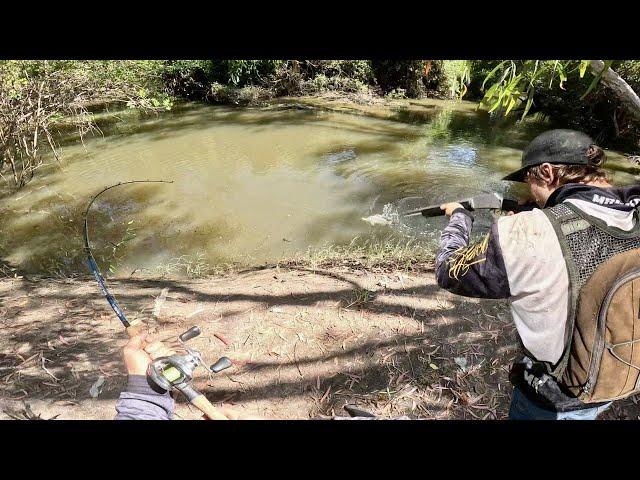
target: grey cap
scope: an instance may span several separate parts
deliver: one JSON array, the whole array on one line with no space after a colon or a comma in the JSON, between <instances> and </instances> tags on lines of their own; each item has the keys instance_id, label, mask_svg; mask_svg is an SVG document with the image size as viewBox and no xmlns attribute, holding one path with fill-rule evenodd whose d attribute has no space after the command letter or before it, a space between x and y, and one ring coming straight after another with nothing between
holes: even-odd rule
<instances>
[{"instance_id":1,"label":"grey cap","mask_svg":"<svg viewBox=\"0 0 640 480\"><path fill-rule=\"evenodd\" d=\"M521 163L522 167L518 170L506 176L501 180L523 182L526 171L531 167L545 163L556 164L583 165L589 165L589 160L587 156L587 151L594 142L589 136L579 131L563 129L554 129L543 133L533 139L523 151Z\"/></svg>"}]
</instances>

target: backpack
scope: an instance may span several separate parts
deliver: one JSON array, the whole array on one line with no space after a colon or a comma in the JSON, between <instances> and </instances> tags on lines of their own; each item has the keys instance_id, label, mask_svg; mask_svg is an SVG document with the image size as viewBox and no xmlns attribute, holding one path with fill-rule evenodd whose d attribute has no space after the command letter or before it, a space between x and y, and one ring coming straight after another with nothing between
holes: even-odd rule
<instances>
[{"instance_id":1,"label":"backpack","mask_svg":"<svg viewBox=\"0 0 640 480\"><path fill-rule=\"evenodd\" d=\"M606 225L602 220L588 215L570 203L564 203L543 210L552 225L559 240L567 268L569 279L569 299L565 345L565 349L559 362L550 368L551 375L560 381L568 391L584 403L596 403L625 398L640 391L640 225L638 210L634 213L635 225L630 232Z\"/></svg>"}]
</instances>

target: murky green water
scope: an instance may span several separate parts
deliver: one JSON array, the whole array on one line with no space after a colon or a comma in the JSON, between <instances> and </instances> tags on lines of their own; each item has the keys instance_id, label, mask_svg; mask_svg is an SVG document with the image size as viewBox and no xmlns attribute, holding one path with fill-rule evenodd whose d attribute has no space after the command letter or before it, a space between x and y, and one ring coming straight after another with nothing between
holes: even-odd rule
<instances>
[{"instance_id":1,"label":"murky green water","mask_svg":"<svg viewBox=\"0 0 640 480\"><path fill-rule=\"evenodd\" d=\"M147 119L129 116L105 130L105 136L86 139L84 146L78 142L63 147L64 169L46 165L33 182L16 194L3 189L0 201L0 251L4 260L34 273L84 273L81 232L82 213L90 197L108 184L137 179L172 179L172 185L133 185L113 189L96 201L91 219L91 236L103 268L110 264L121 274L168 265L196 268L201 263L218 264L233 262L252 264L277 260L326 243L345 244L357 236L364 238L389 234L391 228L365 224L360 218L382 212L384 205L407 196L424 195L432 204L490 190L509 193L510 185L498 179L518 166L522 147L546 126L533 120L517 126L475 110L475 104L437 101L397 101L392 105L372 107L342 106L326 102L298 99L291 105L280 103L264 108L241 108L194 106ZM443 221L420 223L402 235L433 236ZM617 182L633 182L631 173L616 172Z\"/></svg>"}]
</instances>

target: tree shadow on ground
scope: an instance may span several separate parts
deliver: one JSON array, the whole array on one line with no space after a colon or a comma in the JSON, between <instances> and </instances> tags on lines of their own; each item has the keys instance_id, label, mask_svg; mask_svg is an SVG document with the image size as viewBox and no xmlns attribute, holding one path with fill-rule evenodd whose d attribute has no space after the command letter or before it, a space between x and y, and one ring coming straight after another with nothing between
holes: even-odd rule
<instances>
[{"instance_id":1,"label":"tree shadow on ground","mask_svg":"<svg viewBox=\"0 0 640 480\"><path fill-rule=\"evenodd\" d=\"M307 275L318 275L330 279L337 288L298 294L286 293L202 292L204 282L181 282L177 280L127 278L112 280L109 286L128 313L148 311L161 289L168 288L174 297L205 305L236 303L240 306L218 316L216 329L232 330L248 306L265 313L265 324L273 321L265 312L276 307L308 308L324 302L335 305L328 315L354 314L355 333L348 330L335 331L314 317L322 332L318 342L320 352L312 353L304 342L295 340L291 353L239 362L231 369L210 379L199 377L197 386L214 402L224 401L238 404L260 401L276 406L286 400L299 399L309 411L299 411L298 418L341 415L344 404L355 404L386 417L405 415L423 418L505 418L511 391L507 381L509 364L520 351L515 330L504 302L471 300L447 295L443 306L411 307L402 300L437 296L438 288L434 285L365 287L359 279L333 271L291 267L286 271ZM26 304L6 306L0 325L6 348L0 359L0 395L9 399L45 399L50 401L77 402L90 399L89 390L100 375L107 378L100 400L116 400L125 383L119 350L125 338L121 326L98 292L80 288L87 279L68 281L62 287L52 292L45 281L21 281L12 299L26 298ZM377 315L401 319L415 329L380 331L380 335L368 335L369 319ZM631 399L617 403L605 418L636 418L640 411ZM20 313L29 310L35 314L49 304L57 305L58 319L40 317L39 321L24 322ZM170 318L165 325L173 329L189 327L183 319ZM247 271L237 277L250 279L253 272ZM362 292L372 293L363 300Z\"/></svg>"},{"instance_id":2,"label":"tree shadow on ground","mask_svg":"<svg viewBox=\"0 0 640 480\"><path fill-rule=\"evenodd\" d=\"M453 323L438 325L436 317L446 314L453 317L459 317L469 313L468 308L453 307L436 311L414 309L388 301L379 301L374 297L353 307L352 299L366 290L357 282L335 272L316 272L345 284L345 288L329 291L312 292L306 295L268 294L247 295L243 293L207 294L170 280L125 279L112 282L112 289L138 289L136 294L121 292L116 295L121 305L127 305L128 311L143 310L161 288L169 288L173 294L188 295L194 302L209 303L246 301L257 306L311 306L319 302L330 302L364 312L406 317L425 325L424 334L417 335L400 333L378 341L365 341L339 351L287 361L272 362L258 361L243 365L228 375L237 380L250 374L260 376L249 386L242 386L242 380L232 387L205 387L205 392L213 401L232 397L234 402L281 399L310 395L317 400L313 414L327 414L336 409L345 401L378 405L386 396L385 405L398 401L388 388L415 386L423 396L428 391L451 387L437 387L437 375L456 366L442 366L439 373L429 365L431 351L438 345L442 348L438 355L445 359L455 339L471 323L461 318ZM6 339L16 353L7 353L2 358L2 383L0 389L6 398L19 398L76 401L88 398L89 389L100 375L109 375L109 387L101 394L100 399L115 399L124 383L119 348L110 341L114 336L121 336L121 328L100 297L92 292L80 296L71 289L48 294L37 287L39 282L23 282L18 291L35 304L24 307L38 309L37 303L55 302L59 307L60 321L16 322L20 310L8 312L3 320L2 329ZM335 361L355 364L345 372L316 375L313 379L301 374L299 380L276 381L273 377L278 369L312 369L316 365ZM432 295L436 289L432 286L384 289L384 295ZM327 345L345 340L338 334L327 334ZM435 415L440 407L435 403L426 410ZM108 322L108 333L97 327ZM419 399L414 391L408 398ZM234 322L232 313L225 321ZM70 286L77 287L77 282L69 281ZM266 384L259 378L269 378Z\"/></svg>"}]
</instances>

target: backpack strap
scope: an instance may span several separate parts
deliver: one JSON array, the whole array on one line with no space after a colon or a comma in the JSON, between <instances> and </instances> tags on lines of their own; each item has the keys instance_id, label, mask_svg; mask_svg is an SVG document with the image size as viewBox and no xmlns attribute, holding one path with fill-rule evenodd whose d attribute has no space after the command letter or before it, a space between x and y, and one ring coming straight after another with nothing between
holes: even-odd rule
<instances>
[{"instance_id":1,"label":"backpack strap","mask_svg":"<svg viewBox=\"0 0 640 480\"><path fill-rule=\"evenodd\" d=\"M565 334L565 348L561 357L556 365L548 364L549 373L559 381L563 375L568 363L572 343L579 289L576 284L578 276L575 262L567 241L566 236L577 231L585 229L589 227L590 223L582 218L574 211L562 203L554 207L542 210L545 214L550 222L557 236L566 265L568 276L568 303Z\"/></svg>"}]
</instances>

